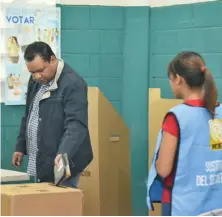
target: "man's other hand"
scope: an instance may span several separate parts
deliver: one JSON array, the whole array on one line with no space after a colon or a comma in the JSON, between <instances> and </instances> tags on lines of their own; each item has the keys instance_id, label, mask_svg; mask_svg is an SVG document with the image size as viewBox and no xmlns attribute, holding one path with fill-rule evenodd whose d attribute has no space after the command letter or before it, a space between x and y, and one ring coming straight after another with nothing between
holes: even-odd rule
<instances>
[{"instance_id":1,"label":"man's other hand","mask_svg":"<svg viewBox=\"0 0 222 217\"><path fill-rule=\"evenodd\" d=\"M14 152L12 160L13 167L14 166L17 168L19 168L22 163L23 158L24 154L20 152Z\"/></svg>"}]
</instances>

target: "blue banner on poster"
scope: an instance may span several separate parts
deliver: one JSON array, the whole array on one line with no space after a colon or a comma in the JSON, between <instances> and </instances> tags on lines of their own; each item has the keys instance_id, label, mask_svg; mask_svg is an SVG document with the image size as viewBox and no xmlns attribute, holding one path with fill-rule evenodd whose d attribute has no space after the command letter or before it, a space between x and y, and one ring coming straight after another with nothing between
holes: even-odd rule
<instances>
[{"instance_id":1,"label":"blue banner on poster","mask_svg":"<svg viewBox=\"0 0 222 217\"><path fill-rule=\"evenodd\" d=\"M3 31L4 45L5 45L6 55L4 55L2 60L5 74L5 105L24 105L26 100L27 85L30 75L29 71L28 71L23 57L26 46L31 43L35 41L43 41L50 45L57 57L61 57L61 21L60 8L52 7L47 7L43 8L37 7L23 7L7 5L3 9L5 27Z\"/></svg>"}]
</instances>

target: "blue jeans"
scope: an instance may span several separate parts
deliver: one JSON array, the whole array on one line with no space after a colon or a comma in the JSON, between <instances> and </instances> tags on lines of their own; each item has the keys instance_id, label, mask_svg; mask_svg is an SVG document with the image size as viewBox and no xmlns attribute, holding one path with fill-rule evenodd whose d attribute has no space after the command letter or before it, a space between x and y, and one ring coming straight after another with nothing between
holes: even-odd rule
<instances>
[{"instance_id":1,"label":"blue jeans","mask_svg":"<svg viewBox=\"0 0 222 217\"><path fill-rule=\"evenodd\" d=\"M162 216L171 216L171 203L162 203Z\"/></svg>"},{"instance_id":2,"label":"blue jeans","mask_svg":"<svg viewBox=\"0 0 222 217\"><path fill-rule=\"evenodd\" d=\"M74 188L78 188L78 183L80 178L80 174L77 174L79 175L66 179L63 183L62 181L61 185L68 187Z\"/></svg>"}]
</instances>

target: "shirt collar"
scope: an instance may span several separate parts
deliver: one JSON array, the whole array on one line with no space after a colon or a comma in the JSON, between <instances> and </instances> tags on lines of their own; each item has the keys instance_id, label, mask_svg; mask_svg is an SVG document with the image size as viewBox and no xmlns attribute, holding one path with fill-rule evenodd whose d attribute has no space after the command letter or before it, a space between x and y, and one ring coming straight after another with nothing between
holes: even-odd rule
<instances>
[{"instance_id":1,"label":"shirt collar","mask_svg":"<svg viewBox=\"0 0 222 217\"><path fill-rule=\"evenodd\" d=\"M64 61L62 59L58 59L58 64L56 73L55 77L51 82L51 84L49 90L54 90L58 88L57 82L59 79L63 70L64 66Z\"/></svg>"}]
</instances>

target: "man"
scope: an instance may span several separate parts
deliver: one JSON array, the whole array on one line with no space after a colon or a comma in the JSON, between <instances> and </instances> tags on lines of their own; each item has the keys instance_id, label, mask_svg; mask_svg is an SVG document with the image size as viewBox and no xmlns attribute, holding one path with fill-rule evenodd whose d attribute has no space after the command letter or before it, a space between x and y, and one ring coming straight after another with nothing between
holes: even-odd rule
<instances>
[{"instance_id":1,"label":"man","mask_svg":"<svg viewBox=\"0 0 222 217\"><path fill-rule=\"evenodd\" d=\"M20 132L18 136L12 162L15 167L20 167L24 155L28 154L28 166L27 170L30 175L35 177L37 182L54 182L54 165L58 166L59 161L62 155L66 153L70 162L71 177L63 184L69 186L74 187L78 184L79 175L93 159L93 155L90 140L88 125L88 112L87 89L87 85L83 79L65 63L61 60L57 59L49 45L43 42L35 42L27 46L24 56L28 69L31 75L28 86L26 106L25 114L21 122Z\"/></svg>"}]
</instances>

